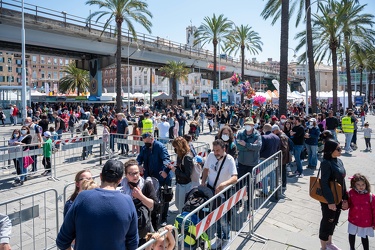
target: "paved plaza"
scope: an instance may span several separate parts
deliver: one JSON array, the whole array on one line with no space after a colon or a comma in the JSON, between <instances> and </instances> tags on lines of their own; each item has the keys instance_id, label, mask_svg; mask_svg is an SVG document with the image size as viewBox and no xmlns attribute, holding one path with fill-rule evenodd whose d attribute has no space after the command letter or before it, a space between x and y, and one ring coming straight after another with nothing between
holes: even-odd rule
<instances>
[{"instance_id":1,"label":"paved plaza","mask_svg":"<svg viewBox=\"0 0 375 250\"><path fill-rule=\"evenodd\" d=\"M262 220L256 217L256 233L266 239L265 242L261 242L255 237L251 237L245 233L238 237L231 246L232 249L320 249L318 234L318 230L321 217L320 206L318 202L310 198L308 193L310 176L316 174L318 171L304 170L305 177L301 178L288 178L288 185L283 202L270 202L262 212L265 215ZM64 187L73 181L75 173L84 168L90 168L94 175L99 175L101 168L97 159L94 157L84 162L80 161L59 166L57 170L58 181L49 180L45 177L35 176L29 180L21 187L12 187L13 178L5 179L1 179L0 184L0 202L17 198L25 195L52 188L56 189L61 198L64 191ZM350 155L342 154L341 159L343 160L348 176L350 176L357 172L365 174L370 180L373 190L375 181L375 158L374 153L365 152L363 134L360 130L358 133L358 149ZM343 249L349 249L347 230L347 219L348 215L347 211L343 211L336 231L334 235L334 240L336 244ZM12 131L15 127L11 126L0 127L0 141L3 137L7 140L9 139ZM199 141L211 143L214 139L214 135L204 134L199 137ZM62 221L63 201L58 201L59 213L59 220L60 226ZM368 115L366 119L375 130L375 116ZM173 218L176 214L176 207L172 204L171 209L171 214L169 223L173 223ZM56 226L53 220L47 220L47 228L55 228ZM370 238L370 248L375 249L375 242L374 238ZM31 249L32 242L27 242L23 249ZM344 141L344 135L339 133L339 140L343 145ZM362 249L359 237L356 241L358 249ZM67 195L71 194L73 186L67 189ZM54 209L53 201L51 204L50 210ZM346 177L347 185L348 186L349 181ZM42 166L40 163L39 167L41 170ZM12 249L18 249L16 246Z\"/></svg>"}]
</instances>

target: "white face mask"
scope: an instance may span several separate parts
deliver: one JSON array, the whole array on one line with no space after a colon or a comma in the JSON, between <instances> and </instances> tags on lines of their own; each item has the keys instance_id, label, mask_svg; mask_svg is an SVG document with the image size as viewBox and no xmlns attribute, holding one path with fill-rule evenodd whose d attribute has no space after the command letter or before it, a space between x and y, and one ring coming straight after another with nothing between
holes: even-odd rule
<instances>
[{"instance_id":1,"label":"white face mask","mask_svg":"<svg viewBox=\"0 0 375 250\"><path fill-rule=\"evenodd\" d=\"M221 137L222 140L224 141L228 141L229 140L229 136L225 134L224 133Z\"/></svg>"},{"instance_id":2,"label":"white face mask","mask_svg":"<svg viewBox=\"0 0 375 250\"><path fill-rule=\"evenodd\" d=\"M245 126L246 131L251 131L253 127L254 126L248 125Z\"/></svg>"},{"instance_id":3,"label":"white face mask","mask_svg":"<svg viewBox=\"0 0 375 250\"><path fill-rule=\"evenodd\" d=\"M284 123L287 121L285 119L281 119L281 122Z\"/></svg>"}]
</instances>

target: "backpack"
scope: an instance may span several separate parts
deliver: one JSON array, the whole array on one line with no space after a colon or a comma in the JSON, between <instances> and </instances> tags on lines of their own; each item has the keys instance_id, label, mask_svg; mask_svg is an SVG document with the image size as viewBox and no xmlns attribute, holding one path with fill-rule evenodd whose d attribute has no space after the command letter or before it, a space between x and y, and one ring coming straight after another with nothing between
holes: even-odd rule
<instances>
[{"instance_id":1,"label":"backpack","mask_svg":"<svg viewBox=\"0 0 375 250\"><path fill-rule=\"evenodd\" d=\"M200 180L203 170L201 166L193 159L194 165L191 171L191 182L198 185L200 184ZM184 161L184 159L186 155L185 155L182 160L182 164L181 162L182 165ZM189 154L189 156L191 156L193 158L192 155Z\"/></svg>"},{"instance_id":2,"label":"backpack","mask_svg":"<svg viewBox=\"0 0 375 250\"><path fill-rule=\"evenodd\" d=\"M200 221L197 215L198 214L193 214L190 218L185 221L183 232L184 232L184 247L186 247L186 249L195 249L198 247L202 248L200 249L205 249L204 245L206 241L209 249L211 248L211 244L208 236L207 233L203 233L199 238L200 239L196 239L196 226L199 222ZM184 219L190 212L182 212L181 214L177 215L174 225L180 234L181 234L182 230L182 223Z\"/></svg>"},{"instance_id":3,"label":"backpack","mask_svg":"<svg viewBox=\"0 0 375 250\"><path fill-rule=\"evenodd\" d=\"M142 204L143 203L139 201L139 203L135 204L136 212L137 212L138 224L138 230L139 238L142 239L148 234L146 233L152 232L151 213L147 207Z\"/></svg>"}]
</instances>

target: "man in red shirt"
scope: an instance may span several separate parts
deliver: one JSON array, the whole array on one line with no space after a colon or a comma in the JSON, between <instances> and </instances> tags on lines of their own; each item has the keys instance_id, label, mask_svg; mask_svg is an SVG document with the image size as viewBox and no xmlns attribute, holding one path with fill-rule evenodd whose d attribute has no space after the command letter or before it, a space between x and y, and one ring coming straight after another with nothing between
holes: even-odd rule
<instances>
[{"instance_id":1,"label":"man in red shirt","mask_svg":"<svg viewBox=\"0 0 375 250\"><path fill-rule=\"evenodd\" d=\"M16 105L12 106L14 107L13 112L11 115L12 115L14 123L13 124L13 125L17 125L18 121L18 114L19 110Z\"/></svg>"}]
</instances>

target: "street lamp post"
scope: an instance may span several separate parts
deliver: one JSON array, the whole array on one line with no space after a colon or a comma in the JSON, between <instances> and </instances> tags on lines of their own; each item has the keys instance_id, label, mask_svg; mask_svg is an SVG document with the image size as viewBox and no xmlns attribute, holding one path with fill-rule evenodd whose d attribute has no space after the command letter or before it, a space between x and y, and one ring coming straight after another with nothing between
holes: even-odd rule
<instances>
[{"instance_id":1,"label":"street lamp post","mask_svg":"<svg viewBox=\"0 0 375 250\"><path fill-rule=\"evenodd\" d=\"M127 80L128 88L127 86L128 94L128 111L130 111L130 90L129 92L130 84L130 57L136 52L140 51L139 46L138 48L138 43L136 43L137 47L137 51L136 49L131 55L129 51L130 49L130 44L131 44L129 41L127 53L128 54L127 63ZM132 85L132 82L131 83Z\"/></svg>"},{"instance_id":2,"label":"street lamp post","mask_svg":"<svg viewBox=\"0 0 375 250\"><path fill-rule=\"evenodd\" d=\"M222 102L222 93L221 78L221 57L220 52L221 54L220 47L220 39L218 40L219 42L218 41L219 51L219 71L218 69L219 74L218 78L219 84L219 108L221 108Z\"/></svg>"},{"instance_id":3,"label":"street lamp post","mask_svg":"<svg viewBox=\"0 0 375 250\"><path fill-rule=\"evenodd\" d=\"M24 0L22 0L22 26L21 30L22 46L22 89L21 93L22 103L22 118L24 122L26 118L26 70L25 43L25 34L24 15Z\"/></svg>"}]
</instances>

